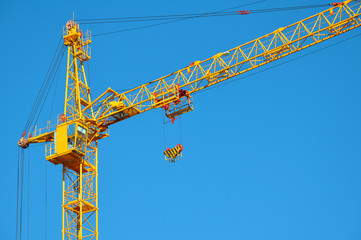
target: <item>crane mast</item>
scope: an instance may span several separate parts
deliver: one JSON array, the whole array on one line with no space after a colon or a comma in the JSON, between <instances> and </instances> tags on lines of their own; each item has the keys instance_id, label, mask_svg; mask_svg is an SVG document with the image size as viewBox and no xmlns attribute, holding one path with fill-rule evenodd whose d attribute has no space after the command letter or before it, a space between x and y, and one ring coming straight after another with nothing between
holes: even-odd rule
<instances>
[{"instance_id":1,"label":"crane mast","mask_svg":"<svg viewBox=\"0 0 361 240\"><path fill-rule=\"evenodd\" d=\"M98 239L98 140L109 136L108 127L111 125L152 109L161 108L165 110L166 116L173 120L177 116L193 110L192 99L192 94L203 89L210 87L309 47L354 29L360 26L361 2L348 0L341 3L333 3L331 8L288 26L280 28L257 39L224 52L219 53L205 60L192 62L187 67L131 90L119 93L110 88L93 101L90 96L90 90L87 81L83 63L90 60L90 47L91 39L90 32L83 34L80 30L78 24L70 19L64 29L64 44L68 47L66 85L64 111L56 123L41 127L36 127L19 141L19 146L25 148L30 144L44 142L48 142L45 148L46 159L56 165L61 164L63 168L62 239Z\"/></svg>"},{"instance_id":2,"label":"crane mast","mask_svg":"<svg viewBox=\"0 0 361 240\"><path fill-rule=\"evenodd\" d=\"M83 109L91 104L90 89L88 86L85 72L83 62L90 60L90 47L91 39L90 32L83 34L79 29L79 25L70 19L66 25L64 31L64 44L68 47L66 83L64 112L60 117L61 124L57 128L57 135L54 139L54 144L51 143L46 146L46 159L55 164L63 164L63 189L62 212L63 219L62 224L63 239L98 239L98 201L97 182L98 176L97 167L98 163L97 158L97 138L88 139L93 130L89 124L86 124L86 119L93 117L92 112L92 106L90 109L90 115L84 114Z\"/></svg>"}]
</instances>

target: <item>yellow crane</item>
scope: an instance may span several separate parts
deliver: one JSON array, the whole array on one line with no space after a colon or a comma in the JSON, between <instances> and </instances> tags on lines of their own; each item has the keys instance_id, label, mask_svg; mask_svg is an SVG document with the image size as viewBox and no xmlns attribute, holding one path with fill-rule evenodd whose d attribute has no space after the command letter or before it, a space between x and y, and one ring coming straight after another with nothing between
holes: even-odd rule
<instances>
[{"instance_id":1,"label":"yellow crane","mask_svg":"<svg viewBox=\"0 0 361 240\"><path fill-rule=\"evenodd\" d=\"M71 20L67 22L63 33L64 44L68 47L67 56L67 70L64 112L55 123L48 122L46 126L35 126L32 132L24 134L17 144L24 149L30 144L46 142L46 160L56 165L63 164L62 225L62 239L98 239L98 141L109 136L108 131L109 126L152 109L161 108L165 111L166 116L173 121L178 116L193 110L192 94L203 89L207 88L319 43L361 26L361 1L349 0L339 3L333 3L331 8L286 27L279 28L273 32L229 50L222 52L202 61L195 61L188 66L173 73L125 92L120 93L110 88L94 100L91 99L83 62L90 60L91 56L90 52L91 36L89 32L83 33L80 29L78 23ZM166 160L173 161L180 157L184 146L178 145L173 148L165 150Z\"/></svg>"}]
</instances>

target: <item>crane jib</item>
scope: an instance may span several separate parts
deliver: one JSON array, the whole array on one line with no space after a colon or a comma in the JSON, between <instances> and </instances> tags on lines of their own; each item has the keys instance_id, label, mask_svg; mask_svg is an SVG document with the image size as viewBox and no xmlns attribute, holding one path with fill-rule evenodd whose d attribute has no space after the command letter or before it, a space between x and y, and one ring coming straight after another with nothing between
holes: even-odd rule
<instances>
[{"instance_id":1,"label":"crane jib","mask_svg":"<svg viewBox=\"0 0 361 240\"><path fill-rule=\"evenodd\" d=\"M169 103L174 101L174 95L168 93L178 85L180 89L188 91L190 95L201 90L245 73L304 49L312 46L361 26L360 12L361 4L359 1L346 1L331 8L288 26L280 28L272 32L252 41L227 51L219 53L208 59L201 61L194 61L186 67L156 80L133 89L122 93L113 92L109 98L117 98L123 103L124 109L110 109L106 107L108 99L99 98L92 102L91 106L101 110L97 112L96 119L105 121L108 126L129 117L122 113L128 109L136 109L138 114L152 109L161 107ZM154 101L154 94L163 95L162 104Z\"/></svg>"}]
</instances>

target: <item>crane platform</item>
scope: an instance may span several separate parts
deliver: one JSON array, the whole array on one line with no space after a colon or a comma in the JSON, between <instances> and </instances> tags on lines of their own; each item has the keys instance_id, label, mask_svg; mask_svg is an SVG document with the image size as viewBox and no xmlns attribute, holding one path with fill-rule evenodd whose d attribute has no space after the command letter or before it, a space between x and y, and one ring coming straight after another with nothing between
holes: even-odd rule
<instances>
[{"instance_id":1,"label":"crane platform","mask_svg":"<svg viewBox=\"0 0 361 240\"><path fill-rule=\"evenodd\" d=\"M188 98L186 97L181 98L179 102L177 103L172 102L169 104L168 105L166 112L166 116L171 119L175 119L176 117L193 110L193 99L190 95Z\"/></svg>"}]
</instances>

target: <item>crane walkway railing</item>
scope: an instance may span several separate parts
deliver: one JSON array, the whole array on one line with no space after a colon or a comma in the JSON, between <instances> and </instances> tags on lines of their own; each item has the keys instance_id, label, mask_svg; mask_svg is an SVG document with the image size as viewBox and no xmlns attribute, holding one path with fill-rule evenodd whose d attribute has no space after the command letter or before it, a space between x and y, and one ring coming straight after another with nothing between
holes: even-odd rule
<instances>
[{"instance_id":1,"label":"crane walkway railing","mask_svg":"<svg viewBox=\"0 0 361 240\"><path fill-rule=\"evenodd\" d=\"M58 119L48 120L50 121L43 122L32 127L31 129L28 133L28 138L33 138L38 137L45 134L52 132L56 130L57 124L58 126L61 122L59 118L60 114L57 118Z\"/></svg>"}]
</instances>

